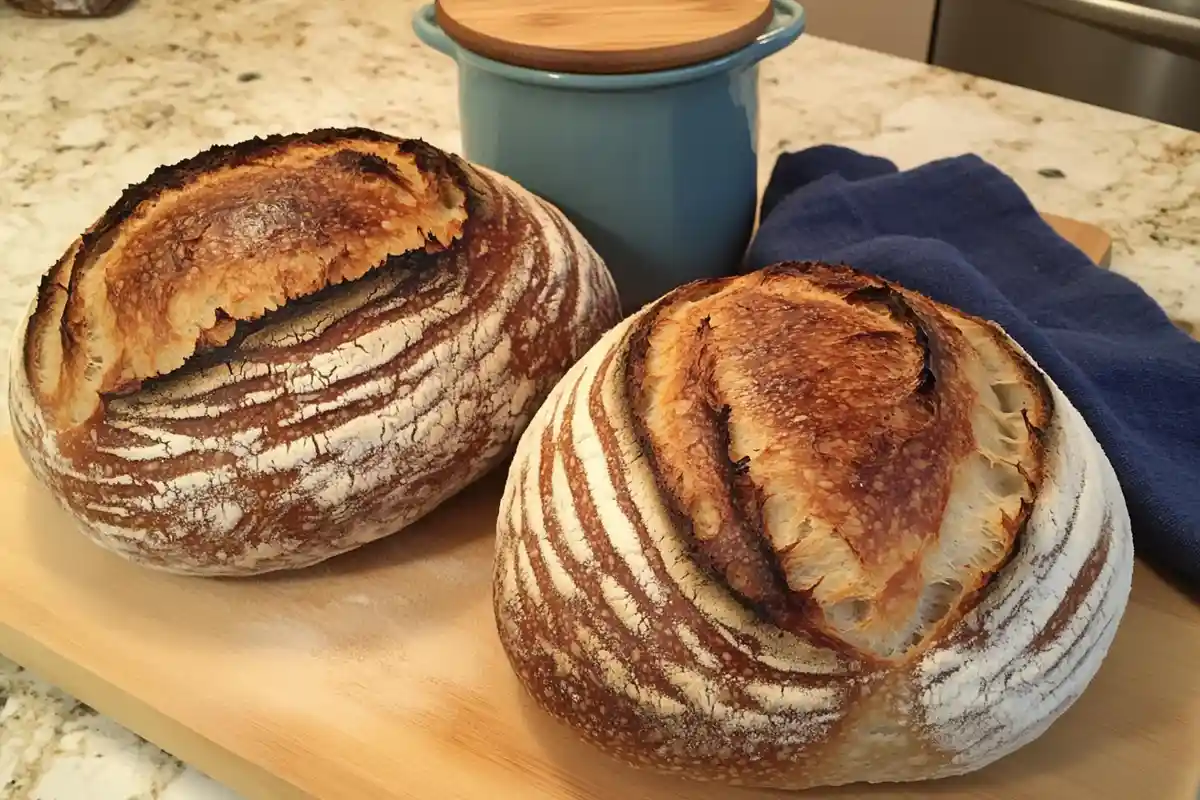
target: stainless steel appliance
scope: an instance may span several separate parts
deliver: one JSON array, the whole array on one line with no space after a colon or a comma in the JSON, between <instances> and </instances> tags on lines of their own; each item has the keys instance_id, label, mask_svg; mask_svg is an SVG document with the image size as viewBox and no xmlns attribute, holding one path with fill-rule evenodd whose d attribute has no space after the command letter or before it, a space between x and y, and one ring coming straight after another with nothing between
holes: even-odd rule
<instances>
[{"instance_id":1,"label":"stainless steel appliance","mask_svg":"<svg viewBox=\"0 0 1200 800\"><path fill-rule=\"evenodd\" d=\"M1200 131L1200 0L939 0L930 61L943 66Z\"/></svg>"}]
</instances>

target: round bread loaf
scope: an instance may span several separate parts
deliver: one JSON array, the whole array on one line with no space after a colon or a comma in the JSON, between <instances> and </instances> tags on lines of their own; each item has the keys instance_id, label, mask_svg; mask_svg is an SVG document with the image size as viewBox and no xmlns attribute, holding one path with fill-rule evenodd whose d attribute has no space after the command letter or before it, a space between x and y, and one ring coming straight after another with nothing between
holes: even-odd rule
<instances>
[{"instance_id":1,"label":"round bread loaf","mask_svg":"<svg viewBox=\"0 0 1200 800\"><path fill-rule=\"evenodd\" d=\"M27 463L94 541L137 562L184 574L243 575L310 565L406 527L506 457L541 401L569 366L619 318L616 289L600 258L560 212L507 179L424 144L358 128L256 139L161 168L125 193L46 274L13 350L9 398L16 438Z\"/></svg>"},{"instance_id":2,"label":"round bread loaf","mask_svg":"<svg viewBox=\"0 0 1200 800\"><path fill-rule=\"evenodd\" d=\"M558 384L520 440L500 510L494 596L499 635L520 681L545 710L621 760L699 779L784 788L936 778L975 770L1035 739L1082 693L1107 651L1128 598L1133 556L1128 515L1112 468L1076 409L998 327L846 267L793 262L735 278L698 282L679 288L611 330Z\"/></svg>"}]
</instances>

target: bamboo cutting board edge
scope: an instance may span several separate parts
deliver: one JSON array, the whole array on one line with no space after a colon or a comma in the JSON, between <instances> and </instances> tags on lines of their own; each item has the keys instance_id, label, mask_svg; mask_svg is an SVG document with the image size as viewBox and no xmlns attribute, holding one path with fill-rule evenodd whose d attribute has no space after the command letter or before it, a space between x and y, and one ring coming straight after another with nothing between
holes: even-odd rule
<instances>
[{"instance_id":1,"label":"bamboo cutting board edge","mask_svg":"<svg viewBox=\"0 0 1200 800\"><path fill-rule=\"evenodd\" d=\"M227 752L206 738L167 718L139 698L106 681L75 662L64 659L28 636L0 620L0 653L28 669L42 679L62 689L101 713L114 719L147 741L250 797L274 800L314 800L312 796L256 765ZM13 444L6 440L0 447L11 449Z\"/></svg>"}]
</instances>

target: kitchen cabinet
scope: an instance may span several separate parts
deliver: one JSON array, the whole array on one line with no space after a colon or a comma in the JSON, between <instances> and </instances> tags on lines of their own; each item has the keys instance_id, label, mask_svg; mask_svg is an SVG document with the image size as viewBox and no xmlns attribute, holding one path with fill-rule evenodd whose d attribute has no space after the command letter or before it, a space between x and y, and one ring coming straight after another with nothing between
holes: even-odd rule
<instances>
[{"instance_id":1,"label":"kitchen cabinet","mask_svg":"<svg viewBox=\"0 0 1200 800\"><path fill-rule=\"evenodd\" d=\"M808 15L808 34L926 62L932 39L937 0L801 0Z\"/></svg>"},{"instance_id":2,"label":"kitchen cabinet","mask_svg":"<svg viewBox=\"0 0 1200 800\"><path fill-rule=\"evenodd\" d=\"M1144 117L1200 132L1200 0L942 0L938 10L936 39L931 50L931 62L946 67Z\"/></svg>"}]
</instances>

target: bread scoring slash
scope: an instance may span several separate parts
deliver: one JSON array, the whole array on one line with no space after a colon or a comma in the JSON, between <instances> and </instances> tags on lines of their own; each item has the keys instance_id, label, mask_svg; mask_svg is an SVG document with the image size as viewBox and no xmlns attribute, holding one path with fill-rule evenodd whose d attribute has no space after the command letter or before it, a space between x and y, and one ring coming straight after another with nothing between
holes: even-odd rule
<instances>
[{"instance_id":1,"label":"bread scoring slash","mask_svg":"<svg viewBox=\"0 0 1200 800\"><path fill-rule=\"evenodd\" d=\"M210 150L157 171L127 191L45 274L12 357L10 391L14 430L26 462L94 540L132 560L167 570L191 574L242 575L307 566L401 529L504 459L546 392L618 316L615 288L601 260L559 211L509 180L424 143L362 129L340 129L258 139Z\"/></svg>"},{"instance_id":2,"label":"bread scoring slash","mask_svg":"<svg viewBox=\"0 0 1200 800\"><path fill-rule=\"evenodd\" d=\"M520 681L544 709L602 749L627 762L704 780L784 788L936 778L975 770L1034 740L1081 694L1102 662L1127 602L1134 560L1128 514L1112 468L1078 412L1019 346L994 325L847 266L788 262L752 274L683 285L613 329L569 371L525 431L510 469L498 525L494 604L501 640Z\"/></svg>"}]
</instances>

